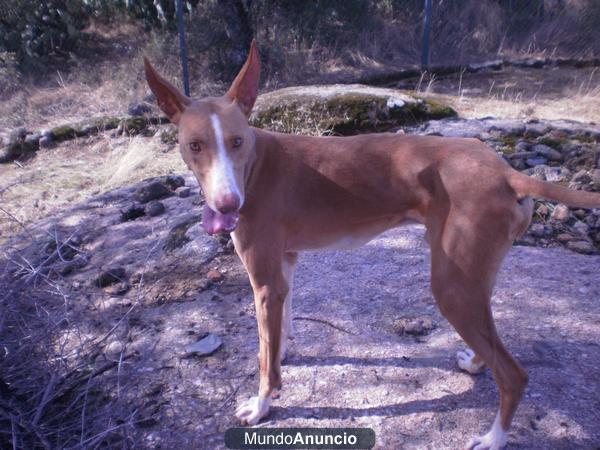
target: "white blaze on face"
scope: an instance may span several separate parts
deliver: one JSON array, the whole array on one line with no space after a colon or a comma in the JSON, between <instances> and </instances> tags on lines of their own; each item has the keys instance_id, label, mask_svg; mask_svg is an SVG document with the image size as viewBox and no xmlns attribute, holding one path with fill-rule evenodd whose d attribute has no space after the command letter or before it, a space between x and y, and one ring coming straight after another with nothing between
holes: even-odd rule
<instances>
[{"instance_id":1,"label":"white blaze on face","mask_svg":"<svg viewBox=\"0 0 600 450\"><path fill-rule=\"evenodd\" d=\"M233 164L226 150L223 134L219 117L215 114L210 114L211 123L215 137L217 150L212 166L209 170L207 184L208 184L207 201L212 210L216 211L215 200L222 195L230 193L237 195L240 200L240 207L244 200L237 182L233 168Z\"/></svg>"}]
</instances>

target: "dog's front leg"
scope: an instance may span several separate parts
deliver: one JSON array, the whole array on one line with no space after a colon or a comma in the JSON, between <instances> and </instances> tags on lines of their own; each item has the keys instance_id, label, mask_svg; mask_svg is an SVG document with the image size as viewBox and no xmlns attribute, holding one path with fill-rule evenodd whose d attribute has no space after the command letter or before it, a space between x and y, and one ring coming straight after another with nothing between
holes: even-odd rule
<instances>
[{"instance_id":1,"label":"dog's front leg","mask_svg":"<svg viewBox=\"0 0 600 450\"><path fill-rule=\"evenodd\" d=\"M237 409L236 416L241 420L242 424L253 425L267 415L273 393L281 387L281 373L280 358L284 302L289 288L282 269L282 258L275 261L271 254L267 259L246 258L246 263L254 293L256 313L259 336L259 355L260 373L259 390L258 395L245 402ZM261 261L260 267L254 267L252 263L256 261ZM271 266L266 269L265 264Z\"/></svg>"}]
</instances>

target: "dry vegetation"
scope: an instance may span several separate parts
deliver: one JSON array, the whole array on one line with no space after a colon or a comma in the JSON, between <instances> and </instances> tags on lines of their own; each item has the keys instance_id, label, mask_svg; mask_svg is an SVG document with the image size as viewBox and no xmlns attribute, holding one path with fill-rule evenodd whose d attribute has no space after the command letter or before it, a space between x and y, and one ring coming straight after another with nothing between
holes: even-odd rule
<instances>
[{"instance_id":1,"label":"dry vegetation","mask_svg":"<svg viewBox=\"0 0 600 450\"><path fill-rule=\"evenodd\" d=\"M104 376L112 384L123 360L101 360L95 349L105 335L93 336L73 325L77 321L60 285L20 261L19 284L11 284L1 278L0 312L0 446L53 448L67 446L74 448L127 445L126 428L141 416L108 414L115 400L104 398L99 387ZM147 55L170 80L180 80L176 36L170 32L145 29L143 25L120 17L110 22L94 21L89 24L84 38L68 63L51 65L41 73L11 73L18 82L0 98L0 130L21 126L37 129L102 115L125 116L130 103L139 101L148 93L142 74L142 55ZM308 32L313 16L299 17L295 27L290 27L283 10L262 11L253 22L264 59L263 91L290 85L345 81L419 64L422 1L414 1L414 8L402 8L402 1L377 2L377 12L360 30L351 28L364 18L360 16L348 26L343 21L324 18ZM0 166L0 243L52 212L106 190L153 176L185 170L175 147L149 137L113 137L103 134L60 144L52 150L38 152L33 159ZM548 1L548 16L523 32L517 20L504 18L498 2L471 0L463 2L436 2L431 60L437 64L480 61L502 57L554 56L589 58L600 56L597 2L580 0ZM600 122L600 73L595 69L563 69L511 69L496 73L455 75L402 82L405 86L448 103L464 117L494 116L520 118L569 119ZM206 50L207 24L222 24L199 7L188 19L193 95L221 94L238 66L228 63L220 46L227 47L234 35ZM60 248L73 245L62 241L55 243L50 257L60 259ZM27 294L32 283L38 283L45 295L37 297ZM11 262L6 260L0 268L0 277L11 277ZM58 330L65 328L79 336L63 336ZM330 23L333 35L323 30ZM564 10L551 9L562 2Z\"/></svg>"}]
</instances>

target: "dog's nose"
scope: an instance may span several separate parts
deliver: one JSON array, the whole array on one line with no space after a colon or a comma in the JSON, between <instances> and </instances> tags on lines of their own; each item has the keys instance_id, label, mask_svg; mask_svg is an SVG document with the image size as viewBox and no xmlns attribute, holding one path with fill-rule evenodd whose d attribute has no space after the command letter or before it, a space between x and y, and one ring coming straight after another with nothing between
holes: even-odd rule
<instances>
[{"instance_id":1,"label":"dog's nose","mask_svg":"<svg viewBox=\"0 0 600 450\"><path fill-rule=\"evenodd\" d=\"M237 195L232 193L228 193L221 196L216 200L215 205L218 211L223 214L226 214L238 211L240 207L240 200Z\"/></svg>"}]
</instances>

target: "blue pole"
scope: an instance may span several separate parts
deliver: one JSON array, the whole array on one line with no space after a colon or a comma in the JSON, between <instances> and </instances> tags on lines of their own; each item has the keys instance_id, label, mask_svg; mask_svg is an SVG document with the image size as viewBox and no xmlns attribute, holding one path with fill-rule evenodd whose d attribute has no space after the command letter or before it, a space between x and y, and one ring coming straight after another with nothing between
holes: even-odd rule
<instances>
[{"instance_id":1,"label":"blue pole","mask_svg":"<svg viewBox=\"0 0 600 450\"><path fill-rule=\"evenodd\" d=\"M183 0L177 0L177 13L178 27L180 50L180 56L182 67L182 73L185 96L190 96L189 82L188 61L187 49L185 35L185 27L183 13Z\"/></svg>"},{"instance_id":2,"label":"blue pole","mask_svg":"<svg viewBox=\"0 0 600 450\"><path fill-rule=\"evenodd\" d=\"M429 49L430 33L431 20L432 0L425 0L424 11L424 21L423 38L422 51L421 66L423 70L429 67L429 59L430 53Z\"/></svg>"}]
</instances>

